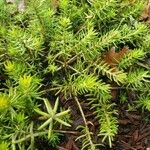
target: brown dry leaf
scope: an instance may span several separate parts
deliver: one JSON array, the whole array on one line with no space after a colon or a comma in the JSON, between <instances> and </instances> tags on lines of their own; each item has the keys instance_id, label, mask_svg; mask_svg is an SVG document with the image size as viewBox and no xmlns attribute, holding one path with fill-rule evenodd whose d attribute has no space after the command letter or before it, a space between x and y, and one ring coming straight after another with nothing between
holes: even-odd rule
<instances>
[{"instance_id":1,"label":"brown dry leaf","mask_svg":"<svg viewBox=\"0 0 150 150\"><path fill-rule=\"evenodd\" d=\"M145 8L140 18L141 21L145 21L150 23L150 0L149 0L145 6Z\"/></svg>"},{"instance_id":2,"label":"brown dry leaf","mask_svg":"<svg viewBox=\"0 0 150 150\"><path fill-rule=\"evenodd\" d=\"M52 0L51 3L51 4L53 8L53 9L57 9L59 6L59 0Z\"/></svg>"},{"instance_id":3,"label":"brown dry leaf","mask_svg":"<svg viewBox=\"0 0 150 150\"><path fill-rule=\"evenodd\" d=\"M130 50L126 47L125 47L121 50L119 52L115 52L115 47L113 47L107 52L106 52L103 58L104 58L104 61L112 67L116 67L118 64L118 63L121 59L122 57L123 59L124 55Z\"/></svg>"},{"instance_id":4,"label":"brown dry leaf","mask_svg":"<svg viewBox=\"0 0 150 150\"><path fill-rule=\"evenodd\" d=\"M72 150L73 146L73 140L71 139L70 138L65 147L67 150Z\"/></svg>"},{"instance_id":5,"label":"brown dry leaf","mask_svg":"<svg viewBox=\"0 0 150 150\"><path fill-rule=\"evenodd\" d=\"M103 60L114 69L110 71L114 72L118 70L117 66L118 64L118 63L124 56L128 51L129 49L126 47L125 47L118 52L115 52L115 47L112 47L108 52L107 51L103 57ZM116 89L112 89L111 92L112 100L117 100L118 94L118 90ZM113 87L111 88L116 87L116 83L111 82L111 87Z\"/></svg>"}]
</instances>

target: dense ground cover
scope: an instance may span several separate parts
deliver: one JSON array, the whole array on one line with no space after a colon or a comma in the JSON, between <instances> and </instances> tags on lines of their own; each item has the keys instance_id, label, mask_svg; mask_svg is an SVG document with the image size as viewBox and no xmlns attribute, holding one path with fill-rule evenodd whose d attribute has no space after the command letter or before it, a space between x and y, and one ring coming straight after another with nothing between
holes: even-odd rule
<instances>
[{"instance_id":1,"label":"dense ground cover","mask_svg":"<svg viewBox=\"0 0 150 150\"><path fill-rule=\"evenodd\" d=\"M150 19L150 5L144 0L31 0L9 1L0 0L0 7L0 81L0 149L5 150L11 149L14 150L41 150L45 149L52 150L56 149L65 150L81 150L112 149L116 150L129 149L145 149L149 147L150 139L150 124L149 120L150 102L150 31L149 23Z\"/></svg>"}]
</instances>

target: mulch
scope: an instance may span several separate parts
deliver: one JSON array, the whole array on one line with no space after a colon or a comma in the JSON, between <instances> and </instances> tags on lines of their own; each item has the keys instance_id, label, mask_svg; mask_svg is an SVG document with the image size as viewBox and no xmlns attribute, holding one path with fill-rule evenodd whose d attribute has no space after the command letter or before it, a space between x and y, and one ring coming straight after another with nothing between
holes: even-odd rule
<instances>
[{"instance_id":1,"label":"mulch","mask_svg":"<svg viewBox=\"0 0 150 150\"><path fill-rule=\"evenodd\" d=\"M150 122L147 121L145 115L140 112L134 111L127 111L127 105L125 104L124 106L120 106L120 109L118 110L119 116L119 128L118 133L113 143L113 147L110 149L108 145L107 144L103 145L105 146L98 149L102 150L150 150ZM62 140L61 144L56 148L59 150L81 150L81 143L78 142L80 141L75 141L76 138L80 135L80 131L76 131L76 127L80 125L84 125L82 118L78 109L78 108L74 102L74 100L70 100L65 103L63 103L64 107L71 107L72 113L73 122L71 123L73 124L72 129L73 133L68 133L66 132L65 136ZM93 136L94 141L101 144L101 140L97 137L99 127L97 119L96 119L89 108L88 104L84 103L81 101L82 108L84 108L85 115L87 120L90 122L89 125L90 130L94 133Z\"/></svg>"},{"instance_id":2,"label":"mulch","mask_svg":"<svg viewBox=\"0 0 150 150\"><path fill-rule=\"evenodd\" d=\"M119 126L119 132L117 136L116 137L115 143L113 149L114 150L150 150L150 123L144 119L143 118L140 114L137 114L137 112L130 112L122 111L124 112L120 113Z\"/></svg>"}]
</instances>

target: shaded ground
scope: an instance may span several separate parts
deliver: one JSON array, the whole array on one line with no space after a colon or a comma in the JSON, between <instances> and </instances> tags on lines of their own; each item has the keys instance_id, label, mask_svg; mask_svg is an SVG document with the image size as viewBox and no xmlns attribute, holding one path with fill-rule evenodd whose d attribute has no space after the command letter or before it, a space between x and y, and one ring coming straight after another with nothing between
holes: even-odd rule
<instances>
[{"instance_id":1,"label":"shaded ground","mask_svg":"<svg viewBox=\"0 0 150 150\"><path fill-rule=\"evenodd\" d=\"M141 116L135 112L129 113L125 112L120 113L121 115L119 122L120 123L119 132L116 138L114 148L112 149L117 150L148 150L148 147L150 150L150 123L147 122L142 120L142 116Z\"/></svg>"},{"instance_id":2,"label":"shaded ground","mask_svg":"<svg viewBox=\"0 0 150 150\"><path fill-rule=\"evenodd\" d=\"M134 112L130 112L126 111L126 106L125 104L122 108L121 105L119 111L118 109L119 115L119 131L114 142L112 143L114 144L112 150L149 150L150 148L150 123L148 123L144 117L140 113ZM57 149L62 150L80 150L81 148L81 143L76 142L75 140L80 133L75 131L76 127L79 125L84 125L83 122L82 118L76 107L74 102L70 100L64 104L63 103L64 107L72 106L72 116L74 120L72 129L73 133L67 133L66 131L65 137L62 141L62 142L58 147L57 145ZM91 130L94 134L93 135L95 142L99 143L102 142L98 140L97 136L98 132L98 128L99 126L97 121L91 111L89 111L88 105L84 103L82 103L82 108L83 106L85 113L86 111L86 119L90 121L89 126ZM108 150L111 149L106 145L104 147L99 149Z\"/></svg>"}]
</instances>

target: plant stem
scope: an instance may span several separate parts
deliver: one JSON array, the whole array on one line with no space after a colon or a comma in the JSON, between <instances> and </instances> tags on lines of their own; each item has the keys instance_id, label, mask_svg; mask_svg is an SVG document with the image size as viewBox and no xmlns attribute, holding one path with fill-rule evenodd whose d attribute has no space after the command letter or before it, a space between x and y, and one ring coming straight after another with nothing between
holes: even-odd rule
<instances>
[{"instance_id":1,"label":"plant stem","mask_svg":"<svg viewBox=\"0 0 150 150\"><path fill-rule=\"evenodd\" d=\"M78 106L83 119L85 125L86 133L88 137L89 143L90 141L91 150L95 150L95 147L92 141L91 137L87 123L83 110L79 102L77 97L75 97L75 100Z\"/></svg>"},{"instance_id":2,"label":"plant stem","mask_svg":"<svg viewBox=\"0 0 150 150\"><path fill-rule=\"evenodd\" d=\"M43 134L47 134L48 130L45 131L36 133L29 134L25 137L18 140L14 140L14 138L12 141L13 145L19 143L26 141L27 139L35 137L45 135ZM55 130L53 131L55 132L64 133L65 134L69 134L80 135L80 133L79 132L71 131Z\"/></svg>"}]
</instances>

